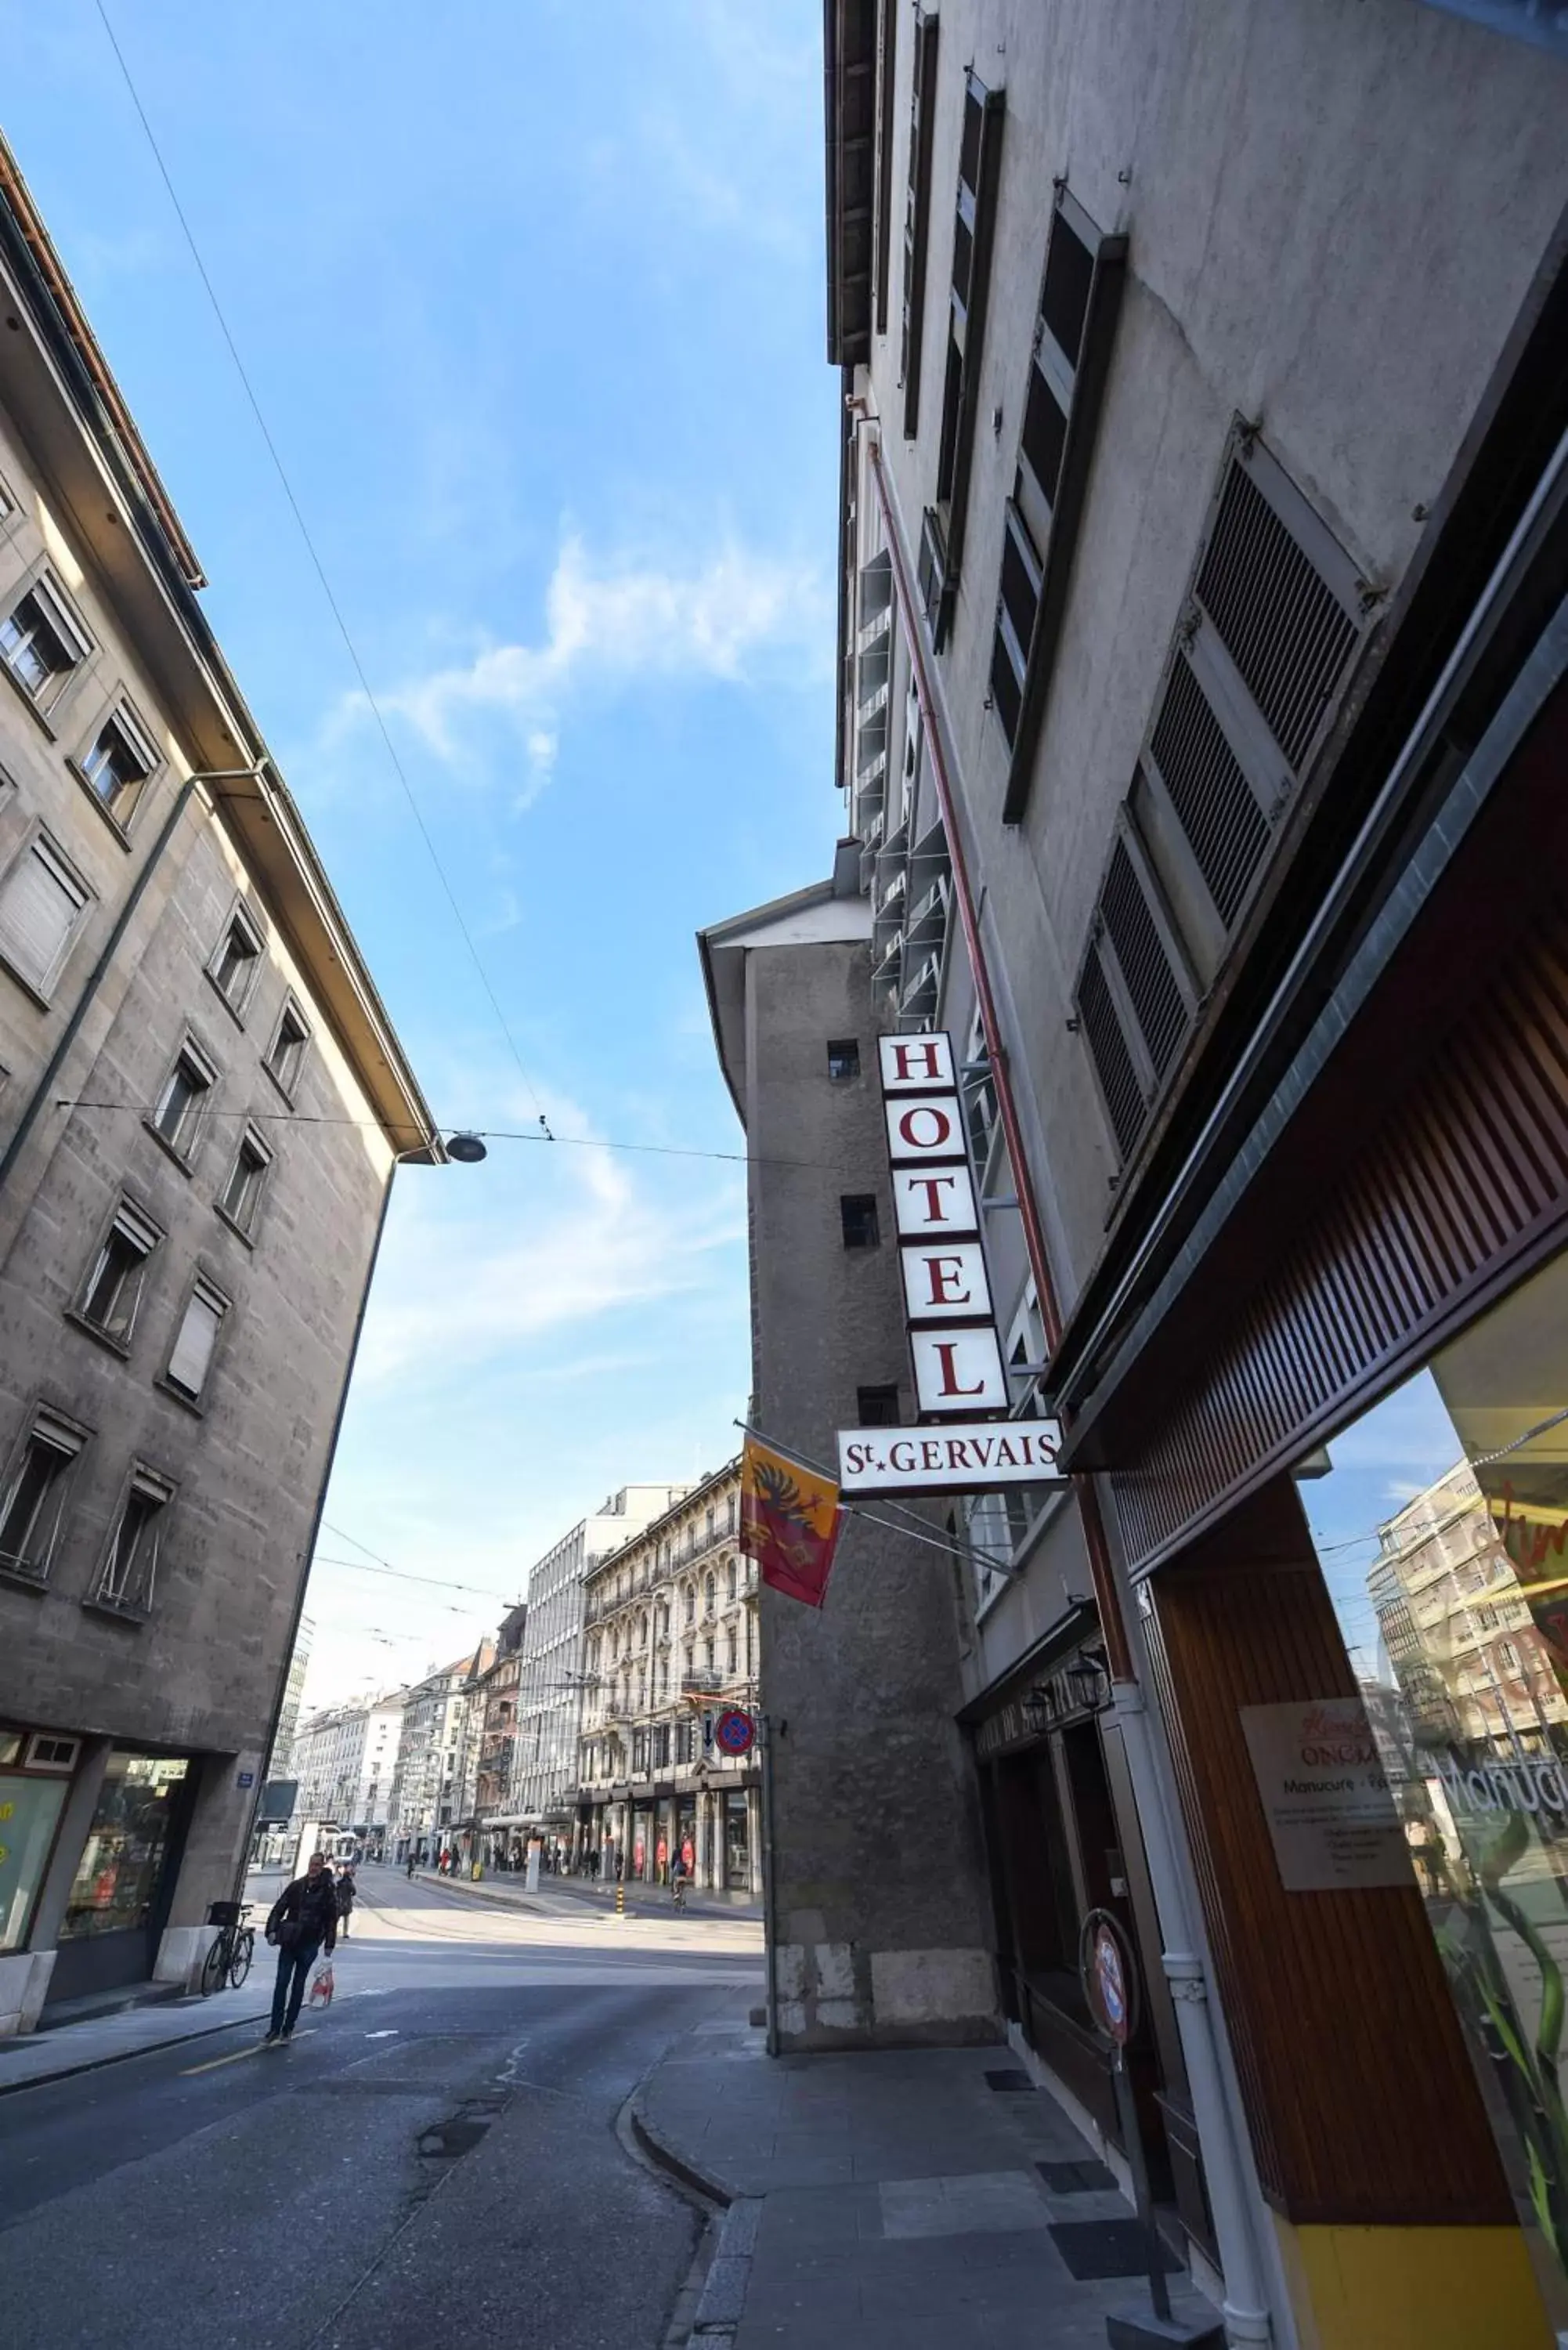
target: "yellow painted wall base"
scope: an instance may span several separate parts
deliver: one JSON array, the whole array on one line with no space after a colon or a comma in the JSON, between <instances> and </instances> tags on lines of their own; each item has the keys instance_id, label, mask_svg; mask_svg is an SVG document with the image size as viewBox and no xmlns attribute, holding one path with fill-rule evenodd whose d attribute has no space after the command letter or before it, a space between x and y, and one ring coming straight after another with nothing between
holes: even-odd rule
<instances>
[{"instance_id":1,"label":"yellow painted wall base","mask_svg":"<svg viewBox=\"0 0 1568 2350\"><path fill-rule=\"evenodd\" d=\"M1553 2340L1536 2285L1523 2234L1517 2228L1295 2226L1274 2215L1302 2350L1552 2350Z\"/></svg>"}]
</instances>

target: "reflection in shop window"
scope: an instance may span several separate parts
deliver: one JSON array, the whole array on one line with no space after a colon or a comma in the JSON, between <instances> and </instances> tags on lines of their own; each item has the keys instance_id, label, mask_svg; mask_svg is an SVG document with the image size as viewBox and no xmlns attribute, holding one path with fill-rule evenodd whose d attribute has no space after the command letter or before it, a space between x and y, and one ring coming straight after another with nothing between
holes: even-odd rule
<instances>
[{"instance_id":1,"label":"reflection in shop window","mask_svg":"<svg viewBox=\"0 0 1568 2350\"><path fill-rule=\"evenodd\" d=\"M68 1898L60 1931L64 1939L147 1926L160 1886L173 1809L189 1765L185 1760L116 1753L109 1756L104 1782Z\"/></svg>"},{"instance_id":2,"label":"reflection in shop window","mask_svg":"<svg viewBox=\"0 0 1568 2350\"><path fill-rule=\"evenodd\" d=\"M67 1792L65 1783L0 1773L0 1953L25 1947L31 1915Z\"/></svg>"},{"instance_id":3,"label":"reflection in shop window","mask_svg":"<svg viewBox=\"0 0 1568 2350\"><path fill-rule=\"evenodd\" d=\"M1568 1257L1546 1268L1439 1353L1423 1371L1334 1440L1301 1489L1322 1565L1514 2194L1555 2327L1568 2327L1568 2117L1560 2084L1568 1970Z\"/></svg>"}]
</instances>

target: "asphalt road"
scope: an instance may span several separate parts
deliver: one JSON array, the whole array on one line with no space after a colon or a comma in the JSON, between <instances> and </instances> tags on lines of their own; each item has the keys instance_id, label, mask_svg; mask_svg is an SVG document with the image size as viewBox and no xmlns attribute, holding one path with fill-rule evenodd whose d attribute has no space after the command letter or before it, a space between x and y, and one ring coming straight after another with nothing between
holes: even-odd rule
<instances>
[{"instance_id":1,"label":"asphalt road","mask_svg":"<svg viewBox=\"0 0 1568 2350\"><path fill-rule=\"evenodd\" d=\"M696 2246L700 2220L684 2199L627 2156L613 2128L623 2100L670 2043L758 1972L754 1929L716 1921L532 1918L365 1872L369 1893L337 1962L338 1997L286 2048L259 2050L254 2023L0 2099L0 2336L33 2350L437 2350L503 2339L537 2350L658 2350Z\"/></svg>"}]
</instances>

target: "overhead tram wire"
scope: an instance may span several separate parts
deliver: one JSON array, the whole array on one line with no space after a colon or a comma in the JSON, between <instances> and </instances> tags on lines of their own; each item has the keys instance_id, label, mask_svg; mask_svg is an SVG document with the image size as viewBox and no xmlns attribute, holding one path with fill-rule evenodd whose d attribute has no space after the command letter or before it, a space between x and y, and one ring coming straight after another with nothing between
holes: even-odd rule
<instances>
[{"instance_id":1,"label":"overhead tram wire","mask_svg":"<svg viewBox=\"0 0 1568 2350\"><path fill-rule=\"evenodd\" d=\"M475 971L537 1115L542 1139L554 1140L542 1103L460 906L320 556L175 187L103 0L95 0L96 8L220 330L358 681Z\"/></svg>"},{"instance_id":2,"label":"overhead tram wire","mask_svg":"<svg viewBox=\"0 0 1568 2350\"><path fill-rule=\"evenodd\" d=\"M737 1165L781 1167L844 1173L857 1172L848 1163L784 1157L781 1155L730 1151L533 1131L452 1127L442 1121L443 1130L468 1132L483 1140L558 1145L562 1147L701 1159ZM319 1124L372 1128L379 1126L376 1119L286 1110L262 1110L240 1106L203 1107L202 1118L237 1118L252 1123ZM57 1097L56 1108L100 1112L119 1112L144 1118L154 1114L156 1104L94 1100L87 1097Z\"/></svg>"}]
</instances>

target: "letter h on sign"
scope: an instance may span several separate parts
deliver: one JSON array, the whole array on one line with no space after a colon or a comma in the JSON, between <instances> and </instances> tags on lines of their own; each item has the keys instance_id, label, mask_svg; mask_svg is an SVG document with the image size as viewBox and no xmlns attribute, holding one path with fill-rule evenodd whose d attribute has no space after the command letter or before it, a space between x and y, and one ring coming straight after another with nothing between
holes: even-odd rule
<instances>
[{"instance_id":1,"label":"letter h on sign","mask_svg":"<svg viewBox=\"0 0 1568 2350\"><path fill-rule=\"evenodd\" d=\"M950 1039L944 1032L910 1037L884 1036L878 1040L882 1088L885 1096L954 1089L956 1083Z\"/></svg>"}]
</instances>

